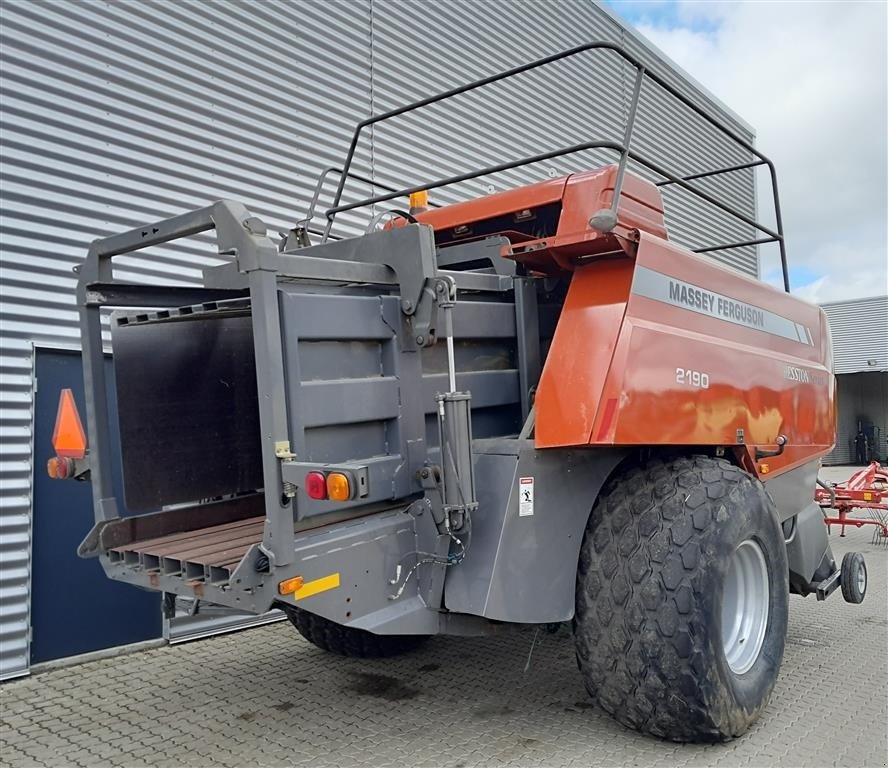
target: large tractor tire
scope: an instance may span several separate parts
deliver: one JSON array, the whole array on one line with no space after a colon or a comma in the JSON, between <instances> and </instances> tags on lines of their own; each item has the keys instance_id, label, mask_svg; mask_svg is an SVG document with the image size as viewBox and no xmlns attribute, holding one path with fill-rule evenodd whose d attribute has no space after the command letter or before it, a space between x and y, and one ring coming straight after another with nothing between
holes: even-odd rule
<instances>
[{"instance_id":1,"label":"large tractor tire","mask_svg":"<svg viewBox=\"0 0 888 768\"><path fill-rule=\"evenodd\" d=\"M428 635L377 635L365 630L347 627L287 604L279 604L281 608L298 631L305 639L323 650L349 657L360 658L388 657L398 655L414 650L428 640Z\"/></svg>"},{"instance_id":2,"label":"large tractor tire","mask_svg":"<svg viewBox=\"0 0 888 768\"><path fill-rule=\"evenodd\" d=\"M698 456L656 461L628 470L609 483L592 511L582 545L576 587L576 610L573 624L578 664L587 688L599 705L624 725L663 738L681 742L725 741L743 734L764 710L774 686L783 657L788 613L788 570L784 538L775 511L760 481L725 460Z\"/></svg>"}]
</instances>

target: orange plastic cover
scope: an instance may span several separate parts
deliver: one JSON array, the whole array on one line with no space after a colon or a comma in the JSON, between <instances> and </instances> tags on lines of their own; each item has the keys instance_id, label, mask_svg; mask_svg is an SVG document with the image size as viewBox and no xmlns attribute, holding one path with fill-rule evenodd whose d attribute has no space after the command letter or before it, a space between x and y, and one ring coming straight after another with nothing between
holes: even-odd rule
<instances>
[{"instance_id":1,"label":"orange plastic cover","mask_svg":"<svg viewBox=\"0 0 888 768\"><path fill-rule=\"evenodd\" d=\"M87 444L86 436L77 409L73 394L71 389L66 388L61 390L56 420L52 438L52 444L57 456L68 458L83 458L86 452Z\"/></svg>"},{"instance_id":2,"label":"orange plastic cover","mask_svg":"<svg viewBox=\"0 0 888 768\"><path fill-rule=\"evenodd\" d=\"M536 444L539 448L578 445L746 445L773 449L778 434L788 438L783 455L767 459L771 475L827 453L834 446L835 388L827 326L821 309L656 237L642 233L636 257L594 262L576 268L536 394Z\"/></svg>"},{"instance_id":3,"label":"orange plastic cover","mask_svg":"<svg viewBox=\"0 0 888 768\"><path fill-rule=\"evenodd\" d=\"M612 165L599 169L558 178L423 212L416 216L417 221L433 226L439 243L452 244L497 234L482 228L481 222L499 221L510 214L531 214L555 203L561 204L555 231L542 236L514 238L517 233L506 228L498 233L512 239L512 250L504 255L521 262L530 270L543 273L559 273L573 270L577 259L595 254L609 254L624 247L617 240L636 230L667 238L661 194L656 186L628 172L624 176L616 225L611 233L595 231L589 222L594 213L612 206L618 166ZM396 221L388 226L398 226L404 222Z\"/></svg>"}]
</instances>

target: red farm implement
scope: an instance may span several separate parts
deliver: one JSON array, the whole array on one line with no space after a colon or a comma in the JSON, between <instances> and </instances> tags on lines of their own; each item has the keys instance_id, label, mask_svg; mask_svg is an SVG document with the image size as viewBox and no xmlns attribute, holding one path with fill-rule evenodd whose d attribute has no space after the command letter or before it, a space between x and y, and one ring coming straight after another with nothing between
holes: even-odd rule
<instances>
[{"instance_id":1,"label":"red farm implement","mask_svg":"<svg viewBox=\"0 0 888 768\"><path fill-rule=\"evenodd\" d=\"M877 462L873 462L855 473L844 483L828 484L818 480L818 487L815 491L815 499L824 511L826 525L831 529L832 524L841 526L841 536L845 536L845 526L853 526L859 528L865 525L874 525L873 544L888 544L888 468L882 466ZM859 510L862 517L852 517L848 515L855 510ZM830 516L829 510L834 512L836 516Z\"/></svg>"}]
</instances>

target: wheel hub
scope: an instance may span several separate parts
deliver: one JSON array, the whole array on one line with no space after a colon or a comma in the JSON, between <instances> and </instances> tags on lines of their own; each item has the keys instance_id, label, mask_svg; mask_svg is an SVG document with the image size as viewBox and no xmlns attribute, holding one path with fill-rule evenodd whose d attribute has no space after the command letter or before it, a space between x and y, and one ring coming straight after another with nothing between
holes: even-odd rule
<instances>
[{"instance_id":1,"label":"wheel hub","mask_svg":"<svg viewBox=\"0 0 888 768\"><path fill-rule=\"evenodd\" d=\"M769 588L767 564L761 546L753 539L748 539L740 544L732 554L724 584L722 606L722 637L725 657L729 667L736 675L744 674L753 666L759 655L763 645L768 622L769 608Z\"/></svg>"}]
</instances>

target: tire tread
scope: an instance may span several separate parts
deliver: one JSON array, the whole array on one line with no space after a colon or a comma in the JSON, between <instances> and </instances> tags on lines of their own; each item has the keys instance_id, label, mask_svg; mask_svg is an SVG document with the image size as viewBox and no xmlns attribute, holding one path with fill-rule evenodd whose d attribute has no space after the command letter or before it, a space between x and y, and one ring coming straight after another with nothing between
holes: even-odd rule
<instances>
[{"instance_id":1,"label":"tire tread","mask_svg":"<svg viewBox=\"0 0 888 768\"><path fill-rule=\"evenodd\" d=\"M709 673L711 634L701 625L699 609L706 586L700 575L705 560L714 556L715 526L734 513L750 491L765 494L757 480L727 460L694 455L665 461L657 459L633 468L609 482L592 511L580 555L576 593L576 614L573 622L578 663L588 691L603 709L627 727L676 741L721 741L742 733L757 716L736 718L725 701L718 702L717 688Z\"/></svg>"},{"instance_id":2,"label":"tire tread","mask_svg":"<svg viewBox=\"0 0 888 768\"><path fill-rule=\"evenodd\" d=\"M352 658L371 658L395 656L414 650L428 640L427 635L378 635L365 630L344 626L320 616L287 604L279 605L300 634L307 640L323 650Z\"/></svg>"}]
</instances>

